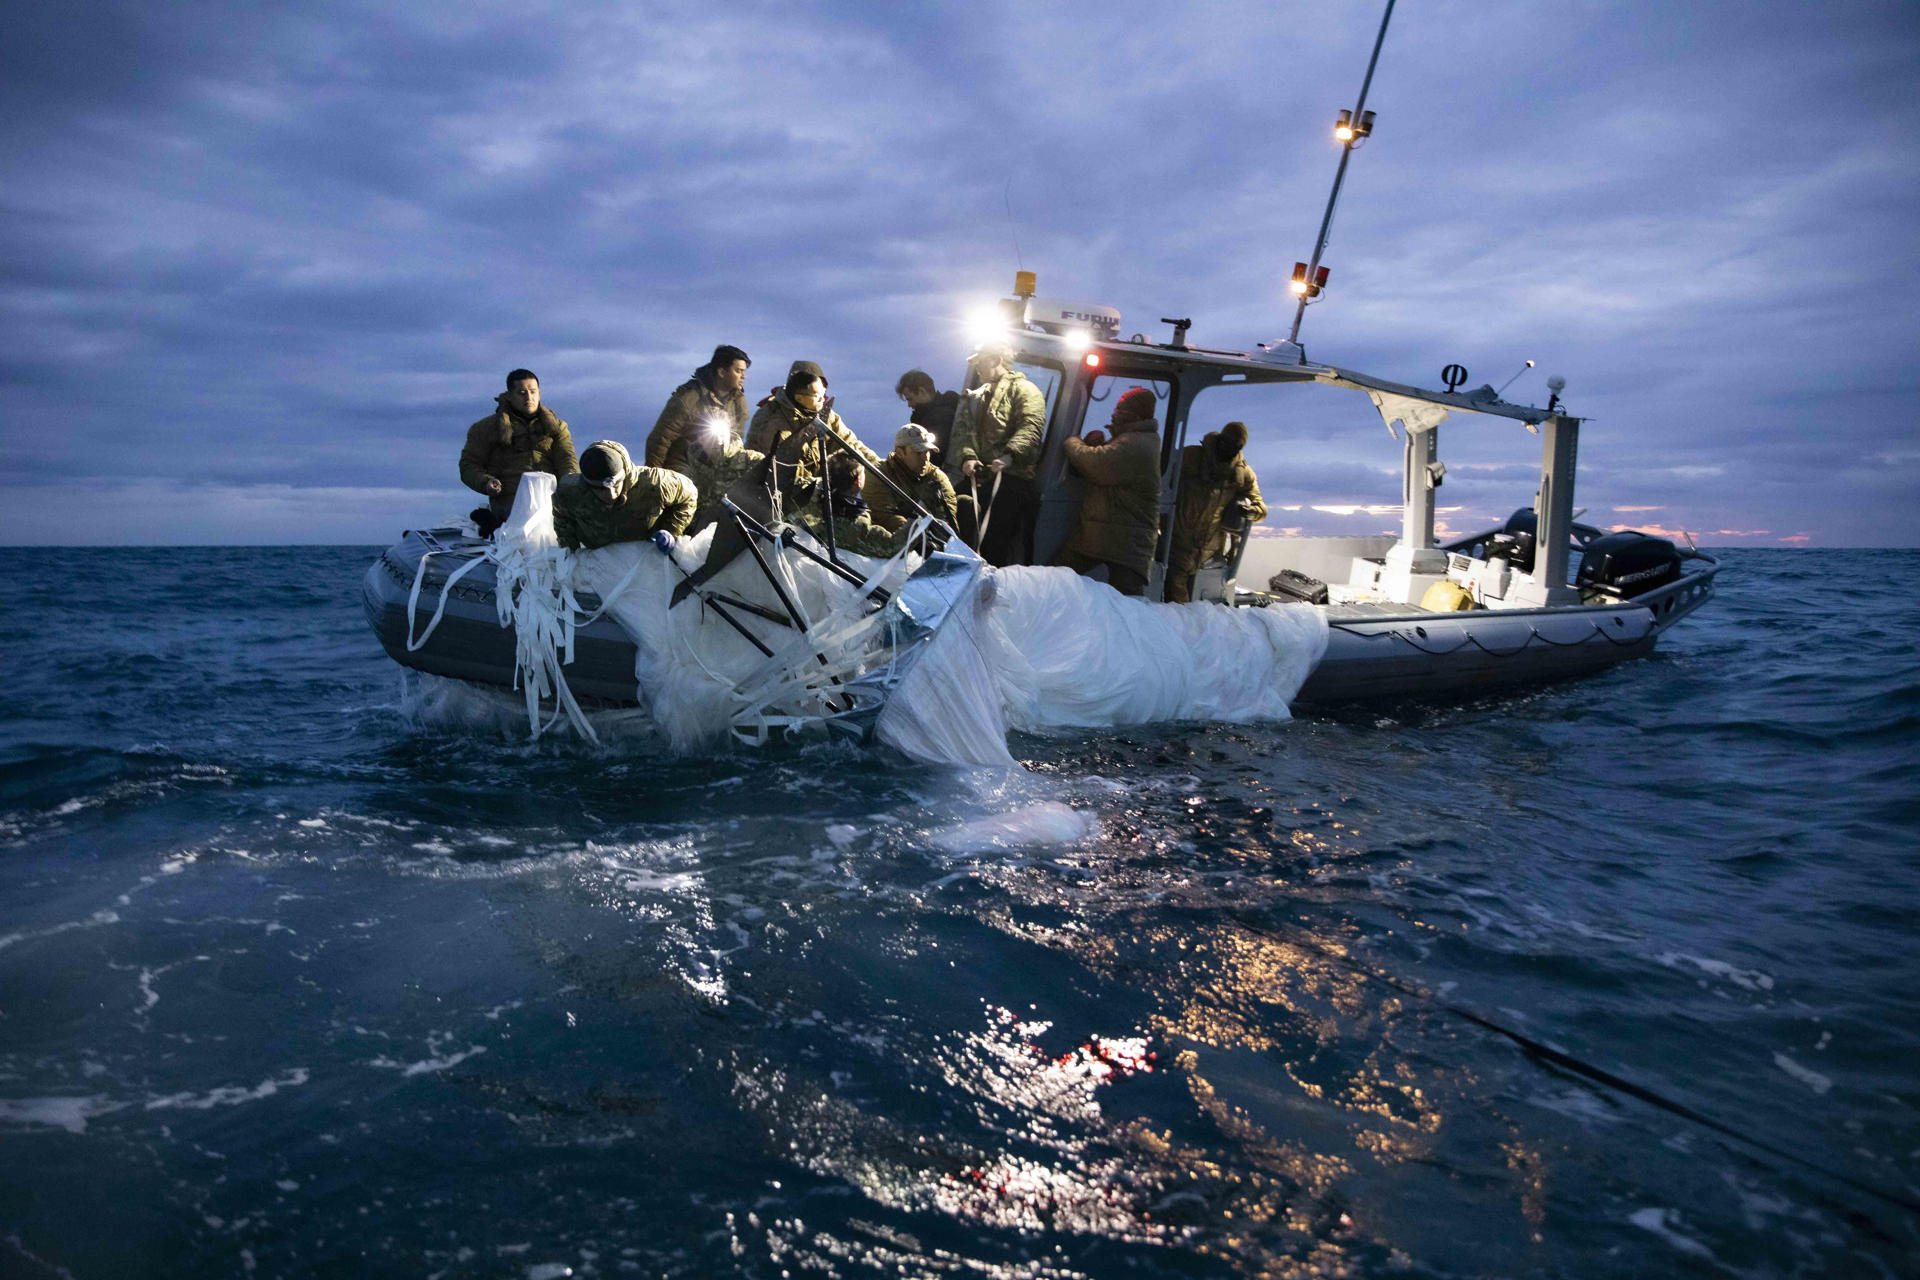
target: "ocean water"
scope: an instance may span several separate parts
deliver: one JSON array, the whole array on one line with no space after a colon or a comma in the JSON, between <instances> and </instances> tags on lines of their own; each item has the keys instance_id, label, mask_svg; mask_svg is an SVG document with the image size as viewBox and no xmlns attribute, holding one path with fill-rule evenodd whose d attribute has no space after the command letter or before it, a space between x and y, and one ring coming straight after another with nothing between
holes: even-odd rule
<instances>
[{"instance_id":1,"label":"ocean water","mask_svg":"<svg viewBox=\"0 0 1920 1280\"><path fill-rule=\"evenodd\" d=\"M1014 741L1023 773L963 773L835 746L671 759L633 734L600 751L526 737L501 701L400 673L365 629L357 585L372 548L0 550L9 597L0 638L0 1274L28 1276L1374 1276L1912 1275L1920 1270L1920 627L1917 551L1727 551L1718 600L1667 636L1655 658L1521 696L1348 711L1253 727L1184 725Z\"/></svg>"}]
</instances>

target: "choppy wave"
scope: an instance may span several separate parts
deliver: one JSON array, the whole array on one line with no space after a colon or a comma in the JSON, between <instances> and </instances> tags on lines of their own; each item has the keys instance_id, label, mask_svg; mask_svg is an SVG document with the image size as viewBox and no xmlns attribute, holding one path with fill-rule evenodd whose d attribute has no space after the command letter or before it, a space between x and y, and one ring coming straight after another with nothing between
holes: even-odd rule
<instances>
[{"instance_id":1,"label":"choppy wave","mask_svg":"<svg viewBox=\"0 0 1920 1280\"><path fill-rule=\"evenodd\" d=\"M364 551L6 552L32 611L0 622L47 651L0 694L0 1144L0 1259L78 1274L356 1271L371 1241L390 1270L454 1275L665 1274L1672 1274L1703 1266L1754 1274L1900 1274L1918 1247L1913 1216L1873 1192L1913 1198L1917 1040L1915 609L1834 584L1920 566L1912 553L1732 553L1718 601L1664 640L1659 655L1572 685L1476 702L1377 708L1277 723L1161 725L1012 738L1024 771L934 769L838 744L668 757L639 729L602 748L524 737L523 705L451 683L403 679L366 635L353 592ZM1463 1009L1771 1146L1756 1146L1539 1059L1455 1012ZM64 606L59 585L131 601L141 625L108 631ZM1780 625L1789 591L1810 615Z\"/></svg>"}]
</instances>

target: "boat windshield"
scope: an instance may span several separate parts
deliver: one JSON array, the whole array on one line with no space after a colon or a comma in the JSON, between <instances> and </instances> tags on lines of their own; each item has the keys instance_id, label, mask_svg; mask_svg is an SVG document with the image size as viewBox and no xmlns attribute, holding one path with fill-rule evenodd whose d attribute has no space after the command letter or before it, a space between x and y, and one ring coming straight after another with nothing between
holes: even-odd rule
<instances>
[{"instance_id":1,"label":"boat windshield","mask_svg":"<svg viewBox=\"0 0 1920 1280\"><path fill-rule=\"evenodd\" d=\"M1025 360L1020 360L1013 363L1013 368L1020 373L1041 390L1045 401L1045 409L1042 419L1043 423L1050 423L1062 380L1062 372L1057 366Z\"/></svg>"}]
</instances>

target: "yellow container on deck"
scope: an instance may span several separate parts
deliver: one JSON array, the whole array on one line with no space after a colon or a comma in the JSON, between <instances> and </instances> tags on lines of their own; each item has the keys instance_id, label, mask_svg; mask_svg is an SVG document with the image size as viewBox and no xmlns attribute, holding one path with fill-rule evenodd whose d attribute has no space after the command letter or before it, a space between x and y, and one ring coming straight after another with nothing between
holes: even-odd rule
<instances>
[{"instance_id":1,"label":"yellow container on deck","mask_svg":"<svg viewBox=\"0 0 1920 1280\"><path fill-rule=\"evenodd\" d=\"M1420 606L1423 610L1439 612L1465 611L1475 608L1475 603L1470 592L1461 584L1450 581L1441 581L1431 585L1423 595Z\"/></svg>"}]
</instances>

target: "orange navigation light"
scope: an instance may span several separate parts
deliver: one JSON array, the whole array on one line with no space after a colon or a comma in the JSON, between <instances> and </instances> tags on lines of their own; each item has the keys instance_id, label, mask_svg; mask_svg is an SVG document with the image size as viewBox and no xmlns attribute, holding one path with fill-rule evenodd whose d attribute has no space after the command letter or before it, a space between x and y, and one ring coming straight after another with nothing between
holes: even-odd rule
<instances>
[{"instance_id":1,"label":"orange navigation light","mask_svg":"<svg viewBox=\"0 0 1920 1280\"><path fill-rule=\"evenodd\" d=\"M1021 270L1016 272L1016 277L1013 292L1016 297L1025 298L1031 298L1037 290L1037 273L1031 271Z\"/></svg>"}]
</instances>

